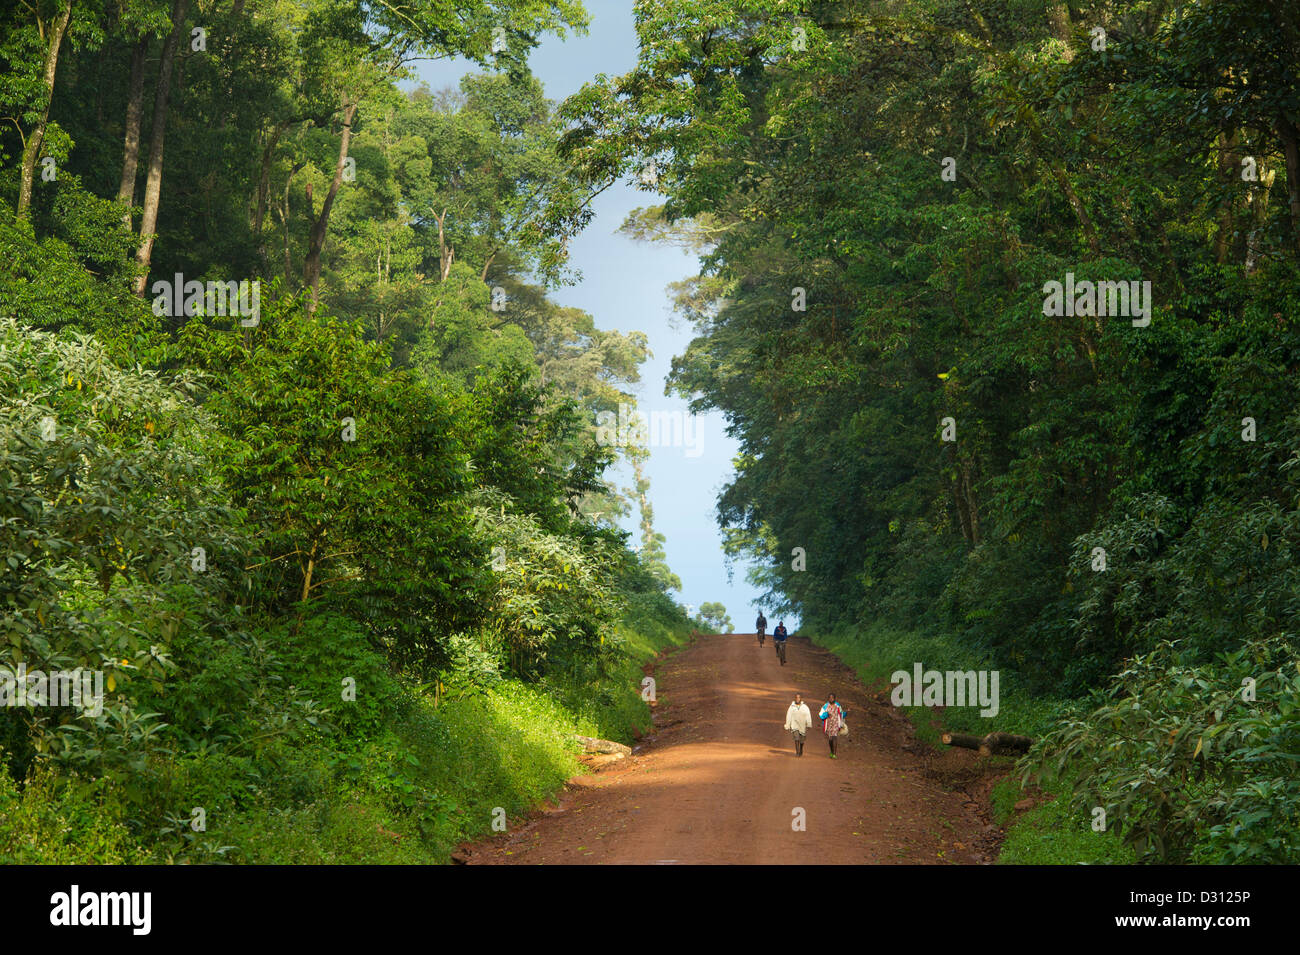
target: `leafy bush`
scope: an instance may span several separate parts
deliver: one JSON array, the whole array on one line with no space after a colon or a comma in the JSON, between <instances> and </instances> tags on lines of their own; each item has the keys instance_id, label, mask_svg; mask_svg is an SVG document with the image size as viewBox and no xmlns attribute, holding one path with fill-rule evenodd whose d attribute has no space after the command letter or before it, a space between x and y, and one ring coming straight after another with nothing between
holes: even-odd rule
<instances>
[{"instance_id":1,"label":"leafy bush","mask_svg":"<svg viewBox=\"0 0 1300 955\"><path fill-rule=\"evenodd\" d=\"M51 335L0 319L0 556L7 568L0 585L0 661L10 669L104 671L108 694L102 714L80 716L65 708L25 709L23 733L6 732L17 763L25 768L34 753L45 753L91 771L136 760L135 747L152 736L147 712L130 706L136 695L131 686L158 686L174 668L169 647L189 613L177 600L185 592L199 608L229 587L228 567L205 575L192 572L192 548L202 545L218 565L242 546L228 528L233 516L211 478L202 443L206 419L190 399L193 375L169 377L116 367L98 342L79 334Z\"/></svg>"},{"instance_id":2,"label":"leafy bush","mask_svg":"<svg viewBox=\"0 0 1300 955\"><path fill-rule=\"evenodd\" d=\"M1190 663L1180 642L1167 641L1150 653L1134 657L1105 691L1097 694L1090 712L1069 719L1041 740L1026 758L1026 776L1050 781L1070 772L1079 781L1071 796L1072 809L1104 807L1108 822L1145 861L1293 863L1300 859L1300 656L1288 639L1275 637L1250 640L1239 650L1218 655L1212 663Z\"/></svg>"},{"instance_id":3,"label":"leafy bush","mask_svg":"<svg viewBox=\"0 0 1300 955\"><path fill-rule=\"evenodd\" d=\"M25 786L19 789L4 765L0 761L0 865L58 864L83 865L118 864L137 864L147 861L147 854L133 837L123 816L121 804L114 798L113 787L105 780L59 779L45 770L32 774Z\"/></svg>"},{"instance_id":4,"label":"leafy bush","mask_svg":"<svg viewBox=\"0 0 1300 955\"><path fill-rule=\"evenodd\" d=\"M537 677L544 669L568 666L599 652L601 633L612 621L619 604L610 592L603 567L614 558L599 541L584 541L577 537L549 532L532 515L514 511L514 503L498 492L485 490L476 494L473 513L484 539L494 548L493 574L494 590L485 627L493 646L508 658L514 673Z\"/></svg>"},{"instance_id":5,"label":"leafy bush","mask_svg":"<svg viewBox=\"0 0 1300 955\"><path fill-rule=\"evenodd\" d=\"M297 622L280 624L268 635L283 663L283 679L323 708L322 720L342 734L336 745L346 746L348 741L371 738L399 716L410 703L410 691L390 671L388 662L356 621L337 614L319 613ZM355 690L355 699L344 699L344 680L350 680L348 690Z\"/></svg>"}]
</instances>

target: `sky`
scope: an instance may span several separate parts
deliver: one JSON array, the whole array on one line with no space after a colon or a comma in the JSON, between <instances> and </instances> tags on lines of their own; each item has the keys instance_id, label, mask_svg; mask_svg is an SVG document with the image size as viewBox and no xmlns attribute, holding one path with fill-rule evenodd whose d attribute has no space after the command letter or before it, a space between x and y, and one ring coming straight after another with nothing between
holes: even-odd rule
<instances>
[{"instance_id":1,"label":"sky","mask_svg":"<svg viewBox=\"0 0 1300 955\"><path fill-rule=\"evenodd\" d=\"M624 182L608 189L593 202L594 220L570 246L571 263L583 276L578 285L556 288L550 297L562 305L580 308L592 314L599 328L646 332L653 355L641 368L642 382L633 390L640 410L668 422L675 413L683 423L680 440L652 440L647 469L655 529L666 536L665 549L670 567L682 579L682 590L673 597L697 609L705 601L723 602L737 631L752 632L760 592L745 580L745 564L737 563L729 580L716 519L716 497L730 477L738 444L725 433L725 419L718 413L697 416L687 427L689 412L685 400L663 394L672 357L685 351L693 332L683 321L674 328L667 285L698 272L695 256L674 247L635 242L616 233L627 214L639 206L656 205L656 196ZM637 45L631 0L588 0L586 6L592 22L586 36L545 37L529 58L530 65L551 99L560 102L598 74L621 75L636 65ZM420 63L419 78L435 89L456 85L462 75L478 68L462 59ZM634 512L622 521L639 545L639 514ZM631 487L634 479L625 464L614 474L619 487Z\"/></svg>"}]
</instances>

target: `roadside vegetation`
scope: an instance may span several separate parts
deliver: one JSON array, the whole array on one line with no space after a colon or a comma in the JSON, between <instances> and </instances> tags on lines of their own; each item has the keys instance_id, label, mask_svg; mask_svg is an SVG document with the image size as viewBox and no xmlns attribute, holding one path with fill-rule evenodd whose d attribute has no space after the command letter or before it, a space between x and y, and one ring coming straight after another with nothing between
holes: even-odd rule
<instances>
[{"instance_id":1,"label":"roadside vegetation","mask_svg":"<svg viewBox=\"0 0 1300 955\"><path fill-rule=\"evenodd\" d=\"M549 291L568 280L566 243L585 222L588 193L558 157L559 120L523 60L535 36L583 25L577 4L512 0L406 13L366 4L40 1L0 13L0 114L18 118L0 131L0 668L0 862L445 863L454 845L552 795L578 768L574 732L630 742L651 720L640 695L641 665L691 631L647 510L639 544L618 526L636 502L612 483L619 459L639 470L644 450L598 443L592 424L598 413L632 405L646 336L601 330L590 315L552 302ZM97 673L101 698L72 705L17 704L18 674ZM412 86L411 58L460 53L483 65L452 91ZM512 22L514 47L492 55L493 26Z\"/></svg>"},{"instance_id":2,"label":"roadside vegetation","mask_svg":"<svg viewBox=\"0 0 1300 955\"><path fill-rule=\"evenodd\" d=\"M674 362L671 386L699 411L720 410L740 444L734 477L718 496L718 518L733 558L752 562L768 613L798 616L804 630L879 681L898 668L1001 672L1001 710L993 720L948 707L943 722L962 731L1010 730L1038 741L1015 775L1055 797L1012 830L1006 860L1300 863L1300 601L1300 388L1300 88L1300 20L1292 3L1214 0L1199 3L913 0L895 3L669 0L641 6L642 56L635 71L591 85L565 107L577 125L564 144L596 176L609 173L611 139L626 144L627 164L656 162L659 196L625 223L627 234L696 249L701 270L677 286L677 309L697 337Z\"/></svg>"}]
</instances>

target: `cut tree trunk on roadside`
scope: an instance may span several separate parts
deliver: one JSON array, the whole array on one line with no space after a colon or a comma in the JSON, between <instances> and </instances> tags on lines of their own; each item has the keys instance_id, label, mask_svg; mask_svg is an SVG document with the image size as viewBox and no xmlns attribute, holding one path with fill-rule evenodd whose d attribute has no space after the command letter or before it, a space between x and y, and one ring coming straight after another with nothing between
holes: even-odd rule
<instances>
[{"instance_id":1,"label":"cut tree trunk on roadside","mask_svg":"<svg viewBox=\"0 0 1300 955\"><path fill-rule=\"evenodd\" d=\"M608 767L619 763L629 757L619 753L606 754L592 753L585 753L580 755L580 763L590 771L598 772Z\"/></svg>"},{"instance_id":2,"label":"cut tree trunk on roadside","mask_svg":"<svg viewBox=\"0 0 1300 955\"><path fill-rule=\"evenodd\" d=\"M982 737L968 734L954 733L944 733L941 740L947 745L976 750L983 756L1021 754L1027 752L1034 742L1032 738L1008 733L994 732Z\"/></svg>"},{"instance_id":3,"label":"cut tree trunk on roadside","mask_svg":"<svg viewBox=\"0 0 1300 955\"><path fill-rule=\"evenodd\" d=\"M629 747L619 743L575 734L575 739L583 745L585 751L591 753L614 754L625 756L631 755L632 751Z\"/></svg>"}]
</instances>

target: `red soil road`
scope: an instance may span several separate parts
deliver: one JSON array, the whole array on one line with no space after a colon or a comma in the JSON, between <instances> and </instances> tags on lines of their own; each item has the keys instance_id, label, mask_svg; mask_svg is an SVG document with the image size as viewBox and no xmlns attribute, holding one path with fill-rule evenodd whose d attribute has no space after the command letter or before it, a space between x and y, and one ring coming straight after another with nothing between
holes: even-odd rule
<instances>
[{"instance_id":1,"label":"red soil road","mask_svg":"<svg viewBox=\"0 0 1300 955\"><path fill-rule=\"evenodd\" d=\"M867 690L837 658L800 637L790 638L786 667L775 656L771 639L760 649L754 634L708 635L658 663L654 734L635 753L600 771L570 779L557 806L544 808L524 820L511 820L508 831L460 848L455 857L470 864L703 863L755 864L988 863L995 853L996 830L980 817L976 800L960 791L948 791L927 767L930 759L913 740L911 727L883 695ZM835 692L847 711L850 737L837 743L839 757L833 761L816 715L828 692ZM802 758L795 756L790 734L783 729L785 711L796 690L802 692L814 717ZM806 831L793 830L795 808L805 810Z\"/></svg>"}]
</instances>

